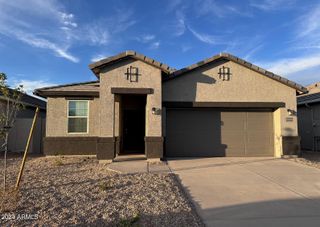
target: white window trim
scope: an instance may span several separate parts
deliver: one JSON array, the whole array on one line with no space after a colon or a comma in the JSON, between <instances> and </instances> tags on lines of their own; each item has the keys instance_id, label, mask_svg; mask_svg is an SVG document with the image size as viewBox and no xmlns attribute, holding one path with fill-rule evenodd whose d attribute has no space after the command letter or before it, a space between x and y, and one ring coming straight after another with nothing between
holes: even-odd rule
<instances>
[{"instance_id":1,"label":"white window trim","mask_svg":"<svg viewBox=\"0 0 320 227\"><path fill-rule=\"evenodd\" d=\"M85 99L70 99L69 101L68 99L67 110L67 134L72 134L76 135L87 134L89 133L89 123L90 107L90 101ZM69 122L69 118L85 118L85 116L69 116L69 107L70 101L86 101L88 104L88 109L86 119L87 117L87 131L85 132L69 132L68 128Z\"/></svg>"}]
</instances>

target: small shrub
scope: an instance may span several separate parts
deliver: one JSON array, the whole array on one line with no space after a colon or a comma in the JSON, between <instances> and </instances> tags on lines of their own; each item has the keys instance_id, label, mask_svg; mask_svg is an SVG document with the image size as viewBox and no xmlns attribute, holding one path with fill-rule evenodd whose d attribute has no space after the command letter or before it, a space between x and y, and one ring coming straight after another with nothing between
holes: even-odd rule
<instances>
[{"instance_id":1,"label":"small shrub","mask_svg":"<svg viewBox=\"0 0 320 227\"><path fill-rule=\"evenodd\" d=\"M108 183L104 182L100 182L99 185L99 189L102 191L107 191L110 187L110 185Z\"/></svg>"},{"instance_id":2,"label":"small shrub","mask_svg":"<svg viewBox=\"0 0 320 227\"><path fill-rule=\"evenodd\" d=\"M5 191L2 189L0 189L0 212L12 212L16 210L19 198L19 194L17 189L13 188L9 188Z\"/></svg>"},{"instance_id":3,"label":"small shrub","mask_svg":"<svg viewBox=\"0 0 320 227\"><path fill-rule=\"evenodd\" d=\"M55 165L58 166L62 166L64 164L61 158L56 158L54 162Z\"/></svg>"},{"instance_id":4,"label":"small shrub","mask_svg":"<svg viewBox=\"0 0 320 227\"><path fill-rule=\"evenodd\" d=\"M137 213L131 218L127 219L121 219L119 222L117 226L122 227L127 227L138 226L138 222L140 219L140 215L141 214Z\"/></svg>"}]
</instances>

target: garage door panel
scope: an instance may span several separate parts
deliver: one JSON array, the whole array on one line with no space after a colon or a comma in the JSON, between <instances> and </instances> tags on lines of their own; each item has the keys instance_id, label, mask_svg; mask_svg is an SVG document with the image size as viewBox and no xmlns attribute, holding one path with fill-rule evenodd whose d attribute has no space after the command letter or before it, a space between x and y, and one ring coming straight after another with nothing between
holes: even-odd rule
<instances>
[{"instance_id":1,"label":"garage door panel","mask_svg":"<svg viewBox=\"0 0 320 227\"><path fill-rule=\"evenodd\" d=\"M245 125L246 113L244 112L221 112L221 116L222 122L221 131L222 145L223 143L226 147L226 151L225 149L226 156L244 156L245 154L245 142L242 137L241 135L244 135L245 129Z\"/></svg>"},{"instance_id":2,"label":"garage door panel","mask_svg":"<svg viewBox=\"0 0 320 227\"><path fill-rule=\"evenodd\" d=\"M235 130L244 130L246 114L242 112L221 112L221 124L223 128L224 132L226 130L234 131Z\"/></svg>"},{"instance_id":3,"label":"garage door panel","mask_svg":"<svg viewBox=\"0 0 320 227\"><path fill-rule=\"evenodd\" d=\"M272 114L269 112L248 112L247 115L247 127L249 132L256 131L268 131L273 130L272 118Z\"/></svg>"},{"instance_id":4,"label":"garage door panel","mask_svg":"<svg viewBox=\"0 0 320 227\"><path fill-rule=\"evenodd\" d=\"M214 109L179 109L171 110L167 110L166 152L166 156L171 157L181 157L234 156L273 156L274 151L273 146L273 125L272 112L221 111Z\"/></svg>"},{"instance_id":5,"label":"garage door panel","mask_svg":"<svg viewBox=\"0 0 320 227\"><path fill-rule=\"evenodd\" d=\"M208 157L221 156L225 156L224 148L225 147L220 144L216 143L212 140L214 142L205 142L197 143L193 142L197 139L191 138L193 139L186 139L182 141L176 140L167 140L166 143L166 156L171 157ZM198 138L198 141L202 141L202 137L201 139Z\"/></svg>"},{"instance_id":6,"label":"garage door panel","mask_svg":"<svg viewBox=\"0 0 320 227\"><path fill-rule=\"evenodd\" d=\"M272 114L269 112L247 112L247 128L246 147L247 145L246 152L246 156L272 156L274 152L273 145L273 123Z\"/></svg>"},{"instance_id":7,"label":"garage door panel","mask_svg":"<svg viewBox=\"0 0 320 227\"><path fill-rule=\"evenodd\" d=\"M216 139L221 137L220 128L220 113L217 111L209 111L185 110L175 110L167 111L166 153L166 156L171 157L182 157L217 156L223 156L221 149L220 139Z\"/></svg>"},{"instance_id":8,"label":"garage door panel","mask_svg":"<svg viewBox=\"0 0 320 227\"><path fill-rule=\"evenodd\" d=\"M258 156L271 156L274 154L273 145L273 136L269 135L265 135L267 134L265 133L259 135L259 133L249 133L247 137L247 147L246 151L247 155L253 156L254 154Z\"/></svg>"},{"instance_id":9,"label":"garage door panel","mask_svg":"<svg viewBox=\"0 0 320 227\"><path fill-rule=\"evenodd\" d=\"M220 122L220 116L219 112L215 111L209 112L205 111L185 110L177 110L173 111L168 111L167 116L167 125L168 123L170 127L173 123L176 128L174 131L168 130L167 133L169 133L179 131L193 130L199 132L210 132L213 130L211 129L218 131Z\"/></svg>"}]
</instances>

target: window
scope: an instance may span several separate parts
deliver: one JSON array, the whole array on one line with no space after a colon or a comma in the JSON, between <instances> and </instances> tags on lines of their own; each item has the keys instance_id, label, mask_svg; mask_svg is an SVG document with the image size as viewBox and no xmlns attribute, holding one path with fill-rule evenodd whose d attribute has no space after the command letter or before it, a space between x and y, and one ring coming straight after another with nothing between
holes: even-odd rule
<instances>
[{"instance_id":1,"label":"window","mask_svg":"<svg viewBox=\"0 0 320 227\"><path fill-rule=\"evenodd\" d=\"M69 100L68 105L68 133L87 133L88 131L88 101L86 100Z\"/></svg>"}]
</instances>

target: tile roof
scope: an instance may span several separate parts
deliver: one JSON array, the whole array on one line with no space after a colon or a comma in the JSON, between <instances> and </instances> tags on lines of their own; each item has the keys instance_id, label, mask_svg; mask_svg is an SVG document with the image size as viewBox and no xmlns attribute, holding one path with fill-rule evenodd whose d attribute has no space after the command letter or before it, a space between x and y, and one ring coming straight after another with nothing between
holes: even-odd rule
<instances>
[{"instance_id":1,"label":"tile roof","mask_svg":"<svg viewBox=\"0 0 320 227\"><path fill-rule=\"evenodd\" d=\"M222 59L232 61L252 70L257 72L271 79L275 80L288 86L293 88L302 93L306 93L308 89L301 85L280 76L255 65L242 59L228 53L221 53L186 67L179 70L174 69L163 63L161 63L144 55L138 53L134 51L129 50L114 56L106 58L96 62L89 65L89 67L99 78L99 73L102 67L112 64L119 61L123 59L131 58L143 61L144 62L160 69L165 73L164 81L168 81L207 64ZM85 92L96 95L99 91L99 81L90 81L88 82L76 83L68 84L57 86L41 88L35 90L34 94L44 97L49 94L54 96L54 93L58 94L67 93L73 95L78 94L81 92L85 93ZM77 92L74 94L72 92Z\"/></svg>"},{"instance_id":2,"label":"tile roof","mask_svg":"<svg viewBox=\"0 0 320 227\"><path fill-rule=\"evenodd\" d=\"M168 80L173 79L188 72L205 65L212 62L216 61L220 59L225 59L231 61L232 61L257 72L272 79L284 84L297 90L304 93L307 92L307 88L306 88L301 85L289 80L271 72L264 69L244 60L228 53L221 53L219 54L211 57L181 69L173 72L167 79Z\"/></svg>"},{"instance_id":3,"label":"tile roof","mask_svg":"<svg viewBox=\"0 0 320 227\"><path fill-rule=\"evenodd\" d=\"M73 83L56 86L47 87L41 88L36 89L33 93L38 96L45 97L49 95L69 94L71 96L75 95L79 95L79 93L87 93L92 95L95 96L99 93L99 81L87 81L89 82Z\"/></svg>"},{"instance_id":4,"label":"tile roof","mask_svg":"<svg viewBox=\"0 0 320 227\"><path fill-rule=\"evenodd\" d=\"M164 64L146 56L136 52L136 51L129 50L124 52L123 52L114 56L109 57L93 63L89 65L89 67L95 74L95 75L99 76L100 69L105 66L109 64L111 64L119 60L130 57L135 59L140 60L155 67L160 69L166 73L170 73L174 71L175 71L175 69L168 66L169 65Z\"/></svg>"}]
</instances>

